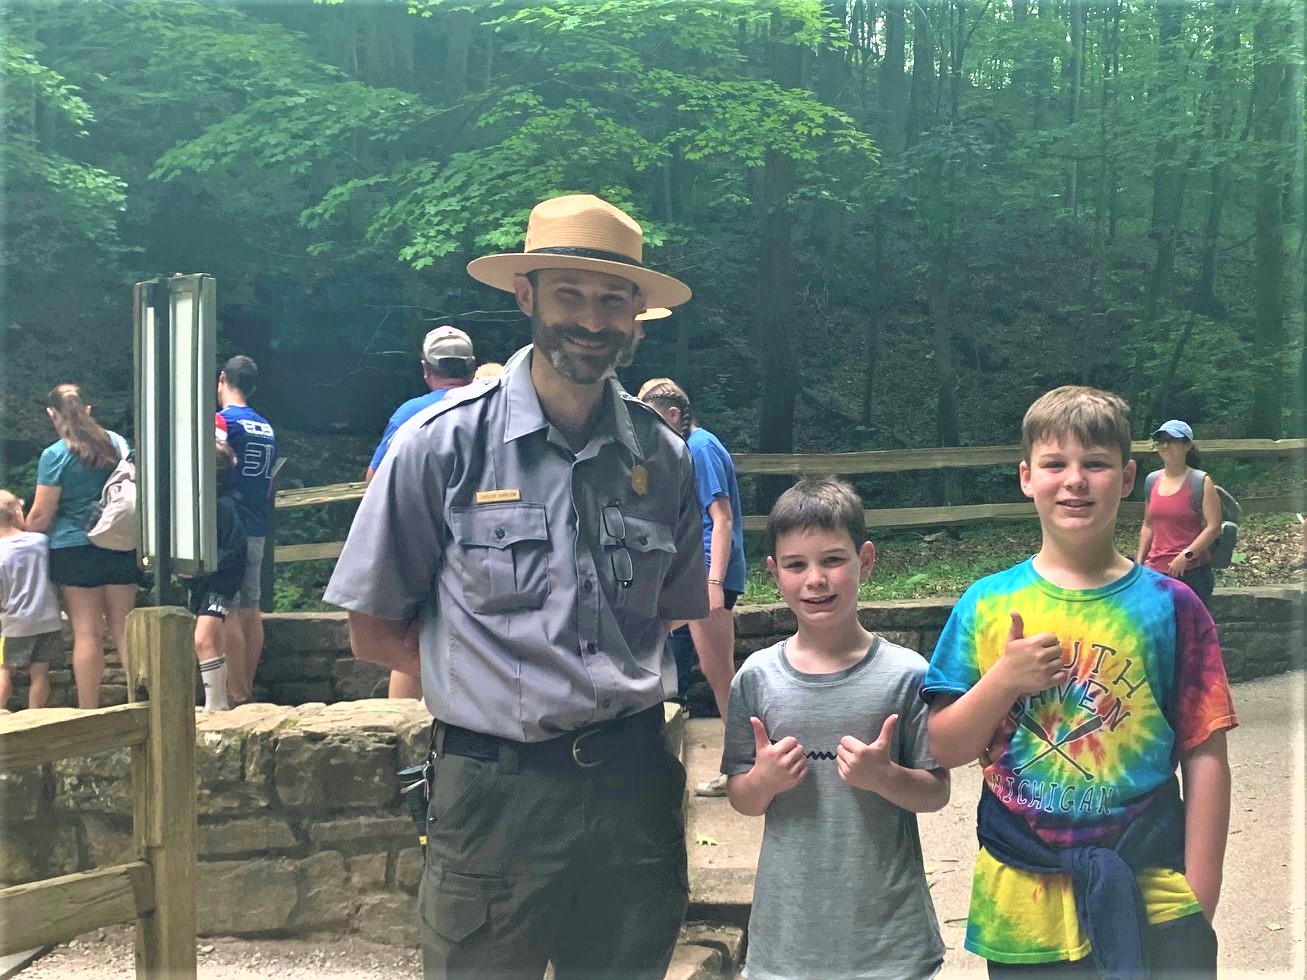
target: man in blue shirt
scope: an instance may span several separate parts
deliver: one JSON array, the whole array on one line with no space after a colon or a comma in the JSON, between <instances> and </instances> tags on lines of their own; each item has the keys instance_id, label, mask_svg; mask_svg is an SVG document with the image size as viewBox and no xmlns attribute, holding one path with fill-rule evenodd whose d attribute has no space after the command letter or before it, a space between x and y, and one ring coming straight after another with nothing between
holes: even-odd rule
<instances>
[{"instance_id":1,"label":"man in blue shirt","mask_svg":"<svg viewBox=\"0 0 1307 980\"><path fill-rule=\"evenodd\" d=\"M366 472L365 483L370 484L388 451L399 428L414 416L443 399L450 390L467 385L474 379L476 360L472 341L466 333L449 324L432 329L424 338L422 366L423 378L429 390L426 394L405 401L392 414ZM422 697L421 679L393 669L389 676L388 697L417 699Z\"/></svg>"},{"instance_id":2,"label":"man in blue shirt","mask_svg":"<svg viewBox=\"0 0 1307 980\"><path fill-rule=\"evenodd\" d=\"M225 625L228 650L228 688L232 703L239 704L253 699L252 684L264 643L264 632L259 605L261 594L261 569L266 540L268 511L272 504L272 475L277 453L276 437L271 424L247 405L247 399L256 390L258 371L256 363L246 355L238 355L228 360L219 375L218 386L219 414L225 423L228 443L237 459L230 478L239 515L247 533L247 561L239 592L232 605L235 615L229 616Z\"/></svg>"},{"instance_id":3,"label":"man in blue shirt","mask_svg":"<svg viewBox=\"0 0 1307 980\"><path fill-rule=\"evenodd\" d=\"M443 325L429 332L424 339L422 364L423 377L429 392L403 402L390 417L379 444L366 471L365 482L370 483L391 445L392 440L400 426L419 412L441 400L449 390L467 385L474 379L476 361L472 341L466 333L450 325ZM418 697L421 693L416 690L411 694L402 696Z\"/></svg>"},{"instance_id":4,"label":"man in blue shirt","mask_svg":"<svg viewBox=\"0 0 1307 980\"><path fill-rule=\"evenodd\" d=\"M712 690L720 715L725 723L732 679L735 673L734 655L735 645L733 606L746 589L743 519L736 473L732 458L717 437L697 423L686 392L670 378L652 378L642 386L638 396L684 437L693 461L698 496L701 509L709 604L709 618L689 623L671 634L668 642L677 664L678 684L682 696L686 693L696 653L706 681ZM694 786L699 796L726 796L726 776L720 775Z\"/></svg>"}]
</instances>

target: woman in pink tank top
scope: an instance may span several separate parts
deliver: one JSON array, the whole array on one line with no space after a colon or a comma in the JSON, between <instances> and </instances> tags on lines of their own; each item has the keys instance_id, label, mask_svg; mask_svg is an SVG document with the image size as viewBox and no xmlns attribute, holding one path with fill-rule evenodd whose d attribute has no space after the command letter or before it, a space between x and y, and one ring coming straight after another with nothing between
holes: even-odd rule
<instances>
[{"instance_id":1,"label":"woman in pink tank top","mask_svg":"<svg viewBox=\"0 0 1307 980\"><path fill-rule=\"evenodd\" d=\"M1214 573L1210 563L1210 548L1221 532L1221 505L1211 477L1194 470L1199 456L1193 445L1193 432L1188 424L1178 419L1164 422L1153 434L1154 445L1165 467L1148 492L1136 561L1184 582L1208 605L1214 586ZM1194 506L1193 482L1202 479L1201 514Z\"/></svg>"}]
</instances>

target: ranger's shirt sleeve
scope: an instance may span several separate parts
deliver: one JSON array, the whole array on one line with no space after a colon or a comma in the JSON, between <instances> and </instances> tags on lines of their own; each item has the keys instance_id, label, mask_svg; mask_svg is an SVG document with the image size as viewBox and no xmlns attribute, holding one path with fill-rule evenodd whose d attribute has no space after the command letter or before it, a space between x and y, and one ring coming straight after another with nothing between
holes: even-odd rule
<instances>
[{"instance_id":1,"label":"ranger's shirt sleeve","mask_svg":"<svg viewBox=\"0 0 1307 980\"><path fill-rule=\"evenodd\" d=\"M397 440L366 491L324 596L325 602L383 619L412 620L421 604L431 595L443 556L445 480L428 432Z\"/></svg>"},{"instance_id":2,"label":"ranger's shirt sleeve","mask_svg":"<svg viewBox=\"0 0 1307 980\"><path fill-rule=\"evenodd\" d=\"M693 620L705 618L708 614L706 570L702 536L702 523L693 467L687 450L679 459L680 466L679 505L677 523L674 533L676 551L663 582L659 598L659 614L663 620Z\"/></svg>"}]
</instances>

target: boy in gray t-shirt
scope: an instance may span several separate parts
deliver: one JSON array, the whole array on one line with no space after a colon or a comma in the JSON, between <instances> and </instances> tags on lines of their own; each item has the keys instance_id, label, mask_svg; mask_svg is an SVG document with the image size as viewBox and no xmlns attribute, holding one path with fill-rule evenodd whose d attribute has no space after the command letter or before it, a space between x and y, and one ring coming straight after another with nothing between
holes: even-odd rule
<instances>
[{"instance_id":1,"label":"boy in gray t-shirt","mask_svg":"<svg viewBox=\"0 0 1307 980\"><path fill-rule=\"evenodd\" d=\"M731 805L742 814L767 816L751 914L745 976L752 980L807 978L929 978L939 971L945 953L925 876L915 814L942 809L949 797L949 780L926 746L926 710L918 694L927 664L920 655L868 632L858 620L858 587L874 565L874 548L866 538L862 502L852 488L836 479L804 480L781 496L769 517L769 568L798 624L796 635L750 657L732 683L722 764Z\"/></svg>"}]
</instances>

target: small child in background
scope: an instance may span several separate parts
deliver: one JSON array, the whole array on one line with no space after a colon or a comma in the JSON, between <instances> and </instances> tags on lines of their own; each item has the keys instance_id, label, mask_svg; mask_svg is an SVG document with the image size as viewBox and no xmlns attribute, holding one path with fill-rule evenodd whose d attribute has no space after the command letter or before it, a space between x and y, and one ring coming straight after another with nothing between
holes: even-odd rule
<instances>
[{"instance_id":1,"label":"small child in background","mask_svg":"<svg viewBox=\"0 0 1307 980\"><path fill-rule=\"evenodd\" d=\"M865 630L858 617L858 588L874 567L875 549L866 537L863 502L849 485L833 479L806 479L782 494L768 518L769 570L798 622L796 635L750 657L731 683L722 765L731 806L744 815L765 815L764 837L757 871L744 976L750 979L883 977L904 980L933 977L942 967L944 950L924 868L915 813L942 809L950 795L949 774L935 761L926 744L926 708L919 696L927 662L918 654Z\"/></svg>"},{"instance_id":2,"label":"small child in background","mask_svg":"<svg viewBox=\"0 0 1307 980\"><path fill-rule=\"evenodd\" d=\"M218 563L215 572L191 582L191 610L196 617L194 644L205 695L205 710L225 711L230 709L227 687L222 625L227 615L238 607L240 586L246 562L247 538L237 510L229 477L236 462L234 453L225 440L215 442L216 459Z\"/></svg>"},{"instance_id":3,"label":"small child in background","mask_svg":"<svg viewBox=\"0 0 1307 980\"><path fill-rule=\"evenodd\" d=\"M44 534L26 531L21 500L8 490L0 490L0 708L6 707L14 691L14 671L27 671L30 676L28 708L45 708L49 698L49 671L51 666L62 666L66 659L62 635L59 605L48 572L49 538Z\"/></svg>"}]
</instances>

